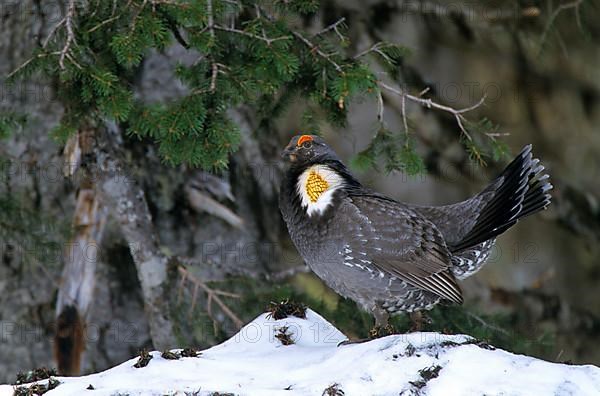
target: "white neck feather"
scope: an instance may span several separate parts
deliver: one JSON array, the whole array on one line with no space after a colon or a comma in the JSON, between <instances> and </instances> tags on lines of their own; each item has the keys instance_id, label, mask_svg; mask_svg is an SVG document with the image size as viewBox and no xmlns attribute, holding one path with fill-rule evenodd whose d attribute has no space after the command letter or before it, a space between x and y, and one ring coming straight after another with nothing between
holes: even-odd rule
<instances>
[{"instance_id":1,"label":"white neck feather","mask_svg":"<svg viewBox=\"0 0 600 396\"><path fill-rule=\"evenodd\" d=\"M343 177L330 167L326 165L313 165L305 170L299 177L296 185L298 194L301 199L301 205L306 211L309 217L317 214L323 214L326 209L332 204L333 195L335 191L344 185L344 181ZM315 199L315 194L309 195L307 183L310 177L315 177L315 175L311 176L313 173L326 182L327 186L325 190L317 194Z\"/></svg>"}]
</instances>

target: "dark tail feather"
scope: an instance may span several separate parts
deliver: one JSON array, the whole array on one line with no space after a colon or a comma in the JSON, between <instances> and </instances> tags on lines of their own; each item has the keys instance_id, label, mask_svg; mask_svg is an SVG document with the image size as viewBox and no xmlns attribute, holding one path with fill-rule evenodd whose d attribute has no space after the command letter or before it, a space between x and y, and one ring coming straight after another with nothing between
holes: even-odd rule
<instances>
[{"instance_id":1,"label":"dark tail feather","mask_svg":"<svg viewBox=\"0 0 600 396\"><path fill-rule=\"evenodd\" d=\"M57 360L58 370L61 375L78 375L80 371L81 358L85 347L84 333L85 325L76 307L72 305L68 305L62 311L57 319L54 347L55 360Z\"/></svg>"},{"instance_id":2,"label":"dark tail feather","mask_svg":"<svg viewBox=\"0 0 600 396\"><path fill-rule=\"evenodd\" d=\"M520 154L511 162L503 172L482 194L493 193L493 197L481 211L474 226L460 242L450 247L453 252L458 252L470 248L495 237L502 233L513 225L520 219L546 208L550 202L551 198L548 192L552 187L549 181L549 175L544 173L544 167L540 164L538 159L532 158L531 145L524 147Z\"/></svg>"}]
</instances>

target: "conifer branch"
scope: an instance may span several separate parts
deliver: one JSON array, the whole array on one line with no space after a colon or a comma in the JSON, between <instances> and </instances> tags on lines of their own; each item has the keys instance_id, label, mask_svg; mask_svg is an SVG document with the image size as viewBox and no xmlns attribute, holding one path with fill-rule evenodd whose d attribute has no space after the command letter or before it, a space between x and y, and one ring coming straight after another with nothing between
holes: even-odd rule
<instances>
[{"instance_id":1,"label":"conifer branch","mask_svg":"<svg viewBox=\"0 0 600 396\"><path fill-rule=\"evenodd\" d=\"M120 19L118 18L122 17L124 12L119 13L118 15L114 15L115 9L117 8L113 8L113 13L112 13L110 18L106 19L95 26L86 31L88 32L86 33L91 33L114 21ZM132 0L128 0L127 4L123 7L123 11L129 8L132 2ZM116 6L116 2L112 4L114 7Z\"/></svg>"},{"instance_id":2,"label":"conifer branch","mask_svg":"<svg viewBox=\"0 0 600 396\"><path fill-rule=\"evenodd\" d=\"M316 37L323 35L332 30L337 34L340 39L340 40L344 40L344 36L339 32L338 28L340 24L344 23L346 18L344 17L343 17L338 20L332 24L326 27L314 35Z\"/></svg>"},{"instance_id":3,"label":"conifer branch","mask_svg":"<svg viewBox=\"0 0 600 396\"><path fill-rule=\"evenodd\" d=\"M132 21L130 29L130 33L132 33L135 31L137 22L138 19L145 7L148 1L149 0L144 0L142 4L140 6L136 13L132 19Z\"/></svg>"},{"instance_id":4,"label":"conifer branch","mask_svg":"<svg viewBox=\"0 0 600 396\"><path fill-rule=\"evenodd\" d=\"M331 54L327 54L320 49L317 44L315 44L305 37L299 32L294 30L291 30L292 35L295 37L311 50L312 53L316 53L318 55L323 59L332 65L339 73L343 73L342 67L335 61L331 58ZM270 14L261 8L263 15L271 22L275 22L275 18Z\"/></svg>"},{"instance_id":5,"label":"conifer branch","mask_svg":"<svg viewBox=\"0 0 600 396\"><path fill-rule=\"evenodd\" d=\"M336 62L332 59L330 54L327 54L320 50L318 46L306 38L300 33L296 31L292 30L292 34L302 42L314 53L318 54L322 58L332 65L338 72L343 73L342 67Z\"/></svg>"}]
</instances>

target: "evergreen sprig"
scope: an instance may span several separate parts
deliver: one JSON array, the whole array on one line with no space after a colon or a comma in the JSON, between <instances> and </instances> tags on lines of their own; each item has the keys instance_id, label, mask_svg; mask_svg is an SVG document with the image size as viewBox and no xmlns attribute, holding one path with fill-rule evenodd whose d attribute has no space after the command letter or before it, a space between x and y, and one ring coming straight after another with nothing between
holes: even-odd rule
<instances>
[{"instance_id":1,"label":"evergreen sprig","mask_svg":"<svg viewBox=\"0 0 600 396\"><path fill-rule=\"evenodd\" d=\"M343 18L314 35L296 28L297 20L319 10L318 0L291 0L270 2L241 0L187 0L175 1L153 0L132 0L118 8L111 2L77 2L68 22L61 23L26 63L11 75L11 79L26 78L36 73L59 82L57 96L63 100L66 111L60 124L51 133L61 141L90 121L114 120L126 126L129 136L153 140L165 161L172 164L185 163L207 169L219 169L227 166L229 156L239 145L239 131L228 115L228 110L242 103L254 105L265 119L281 114L294 95L307 101L306 122L317 133L322 120L338 126L345 125L349 105L355 98L369 96L381 97L381 87L369 61L379 62L392 77L396 76L410 51L406 47L392 43L377 43L357 55L350 56ZM187 96L162 104L149 103L133 93L134 80L151 51L160 51L175 42L179 43L198 59L193 64L178 64L173 72L187 87ZM411 173L422 172L424 167L409 135L387 131L381 119L380 131L368 149L357 157L357 164L374 164L373 157L382 156L386 171L401 170ZM466 143L467 149L477 158L478 144L472 140Z\"/></svg>"},{"instance_id":2,"label":"evergreen sprig","mask_svg":"<svg viewBox=\"0 0 600 396\"><path fill-rule=\"evenodd\" d=\"M386 172L400 171L410 175L420 174L425 172L425 165L420 155L415 151L414 142L408 134L397 134L381 126L367 148L359 153L353 158L352 165L359 170L364 170L372 167L378 169L381 164Z\"/></svg>"}]
</instances>

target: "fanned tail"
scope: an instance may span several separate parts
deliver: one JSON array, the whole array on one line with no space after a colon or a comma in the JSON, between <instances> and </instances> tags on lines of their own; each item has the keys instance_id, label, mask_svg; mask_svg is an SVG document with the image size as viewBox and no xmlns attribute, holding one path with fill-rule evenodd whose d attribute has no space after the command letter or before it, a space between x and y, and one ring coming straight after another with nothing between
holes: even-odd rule
<instances>
[{"instance_id":1,"label":"fanned tail","mask_svg":"<svg viewBox=\"0 0 600 396\"><path fill-rule=\"evenodd\" d=\"M493 197L481 210L473 227L459 242L449 247L454 254L472 247L497 236L512 226L520 219L544 209L549 205L551 198L549 192L552 188L548 175L544 171L544 167L537 158L533 158L531 151L531 145L526 145L521 152L506 168L503 172L482 194L493 193Z\"/></svg>"}]
</instances>

